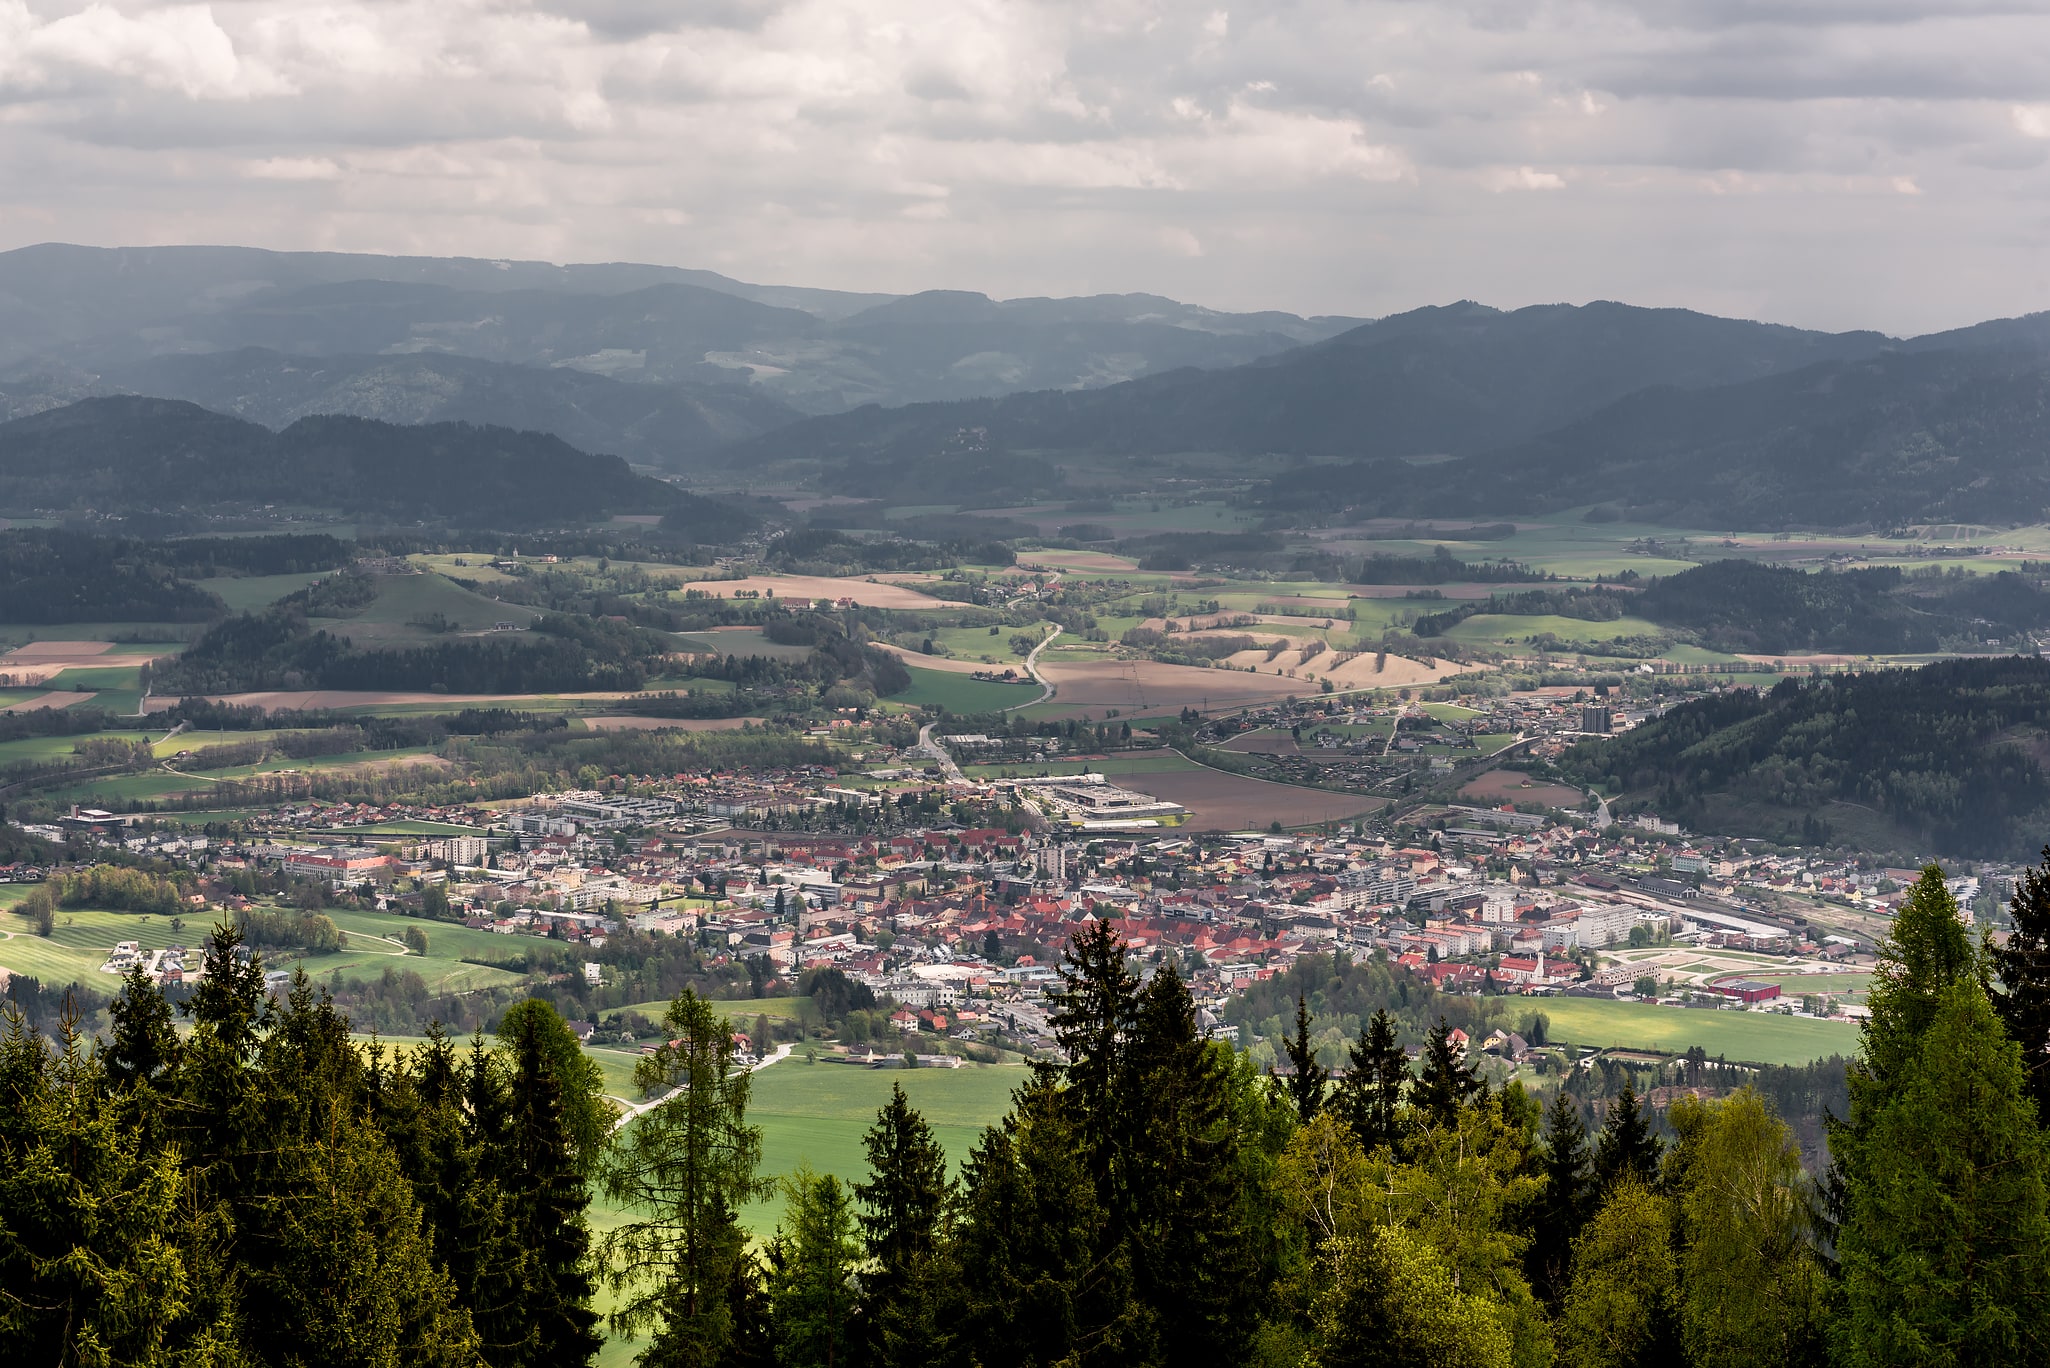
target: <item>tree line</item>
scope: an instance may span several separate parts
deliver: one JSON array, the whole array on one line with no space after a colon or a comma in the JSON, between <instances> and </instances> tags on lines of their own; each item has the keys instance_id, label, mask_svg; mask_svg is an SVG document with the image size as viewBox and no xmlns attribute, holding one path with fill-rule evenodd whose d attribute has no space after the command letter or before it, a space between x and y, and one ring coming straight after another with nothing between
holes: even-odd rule
<instances>
[{"instance_id":1,"label":"tree line","mask_svg":"<svg viewBox=\"0 0 2050 1368\"><path fill-rule=\"evenodd\" d=\"M1206 1037L1172 960L1144 974L1107 923L1085 923L1064 954L1048 1006L1062 1060L1035 1065L956 1170L900 1087L863 1136L866 1172L856 1181L805 1171L770 1181L732 1025L691 989L677 994L634 1081L654 1105L616 1130L594 1073L551 1008L530 1002L508 1013L496 1050L430 1039L397 1054L351 1042L347 1020L301 978L281 1003L262 994L260 962L219 929L182 1038L148 981L131 975L102 1047L61 1026L53 1045L15 1020L0 1048L0 1332L29 1361L205 1364L588 1364L600 1343L598 1297L643 1364L1005 1368L1171 1364L1378 1366L2039 1364L2050 1354L2050 1242L2042 1107L2050 1077L2050 857L2016 894L2017 935L1997 950L1973 944L1937 869L1924 873L1883 945L1846 1115L1833 1123L1829 1171L1805 1174L1789 1129L1757 1090L1674 1102L1668 1142L1627 1087L1591 1136L1572 1101L1487 1085L1440 1023L1413 1069L1384 1010L1364 1022L1338 1076L1319 1064L1299 1002L1287 1077L1261 1076L1244 1055ZM768 1238L751 1238L742 1213L780 1194L783 1216Z\"/></svg>"}]
</instances>

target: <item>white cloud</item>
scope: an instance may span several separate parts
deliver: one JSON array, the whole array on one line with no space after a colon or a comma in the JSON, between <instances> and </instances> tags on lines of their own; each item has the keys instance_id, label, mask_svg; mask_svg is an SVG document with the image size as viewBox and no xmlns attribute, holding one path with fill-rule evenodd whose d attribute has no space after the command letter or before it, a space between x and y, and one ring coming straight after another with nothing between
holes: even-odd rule
<instances>
[{"instance_id":1,"label":"white cloud","mask_svg":"<svg viewBox=\"0 0 2050 1368\"><path fill-rule=\"evenodd\" d=\"M950 285L1010 294L1146 289L1222 306L1370 313L1469 295L1506 304L1602 296L1749 310L1795 322L1905 330L2050 303L2036 223L2050 221L2050 20L2035 0L1660 0L1296 0L1228 12L1213 0L958 0L940 13L910 0L477 0L0 0L0 247L53 237L92 242L245 241L268 246L671 261L762 279L873 289ZM1876 194L1916 201L1876 217Z\"/></svg>"},{"instance_id":2,"label":"white cloud","mask_svg":"<svg viewBox=\"0 0 2050 1368\"><path fill-rule=\"evenodd\" d=\"M1509 191L1553 190L1564 189L1566 182L1560 175L1523 166L1515 168L1499 168L1490 172L1484 179L1488 187L1498 192Z\"/></svg>"}]
</instances>

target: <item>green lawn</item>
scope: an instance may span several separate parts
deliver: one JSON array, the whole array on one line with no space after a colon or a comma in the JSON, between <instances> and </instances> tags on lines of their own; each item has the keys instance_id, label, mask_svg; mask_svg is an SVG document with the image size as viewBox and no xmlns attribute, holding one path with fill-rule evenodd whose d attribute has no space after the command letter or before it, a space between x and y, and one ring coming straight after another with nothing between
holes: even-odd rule
<instances>
[{"instance_id":1,"label":"green lawn","mask_svg":"<svg viewBox=\"0 0 2050 1368\"><path fill-rule=\"evenodd\" d=\"M966 675L908 666L913 682L909 689L890 696L886 702L911 706L938 706L959 714L987 713L1025 704L1038 697L1040 690L1036 685L1005 685L976 680Z\"/></svg>"},{"instance_id":2,"label":"green lawn","mask_svg":"<svg viewBox=\"0 0 2050 1368\"><path fill-rule=\"evenodd\" d=\"M1527 1011L1543 1013L1549 1020L1549 1039L1585 1046L1636 1048L1679 1054L1695 1045L1735 1062L1782 1065L1805 1063L1837 1053L1849 1057L1858 1049L1859 1031L1855 1025L1758 1013L1684 1008L1641 1003L1573 998L1553 998L1531 1003ZM1522 1018L1526 1009L1512 1008L1511 1019Z\"/></svg>"}]
</instances>

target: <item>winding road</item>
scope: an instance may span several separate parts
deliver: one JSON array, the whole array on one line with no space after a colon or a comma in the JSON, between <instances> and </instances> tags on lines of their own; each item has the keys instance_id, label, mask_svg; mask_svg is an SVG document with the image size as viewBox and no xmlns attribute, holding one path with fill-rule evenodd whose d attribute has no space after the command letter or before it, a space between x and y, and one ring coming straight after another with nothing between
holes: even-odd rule
<instances>
[{"instance_id":1,"label":"winding road","mask_svg":"<svg viewBox=\"0 0 2050 1368\"><path fill-rule=\"evenodd\" d=\"M673 1094L665 1093L660 1096L637 1103L608 1094L607 1099L619 1104L624 1109L612 1128L616 1131L621 1129L633 1119L659 1105ZM768 1067L785 1059L792 1053L793 1046L787 1042L776 1047L770 1056L749 1067L748 1072Z\"/></svg>"},{"instance_id":2,"label":"winding road","mask_svg":"<svg viewBox=\"0 0 2050 1368\"><path fill-rule=\"evenodd\" d=\"M1008 706L1000 711L1007 712L1031 706L1054 697L1055 686L1038 672L1037 663L1040 653L1062 634L1062 628L1056 623L1052 632L1038 643L1025 659L1024 667L1029 676L1042 687L1042 694L1027 703Z\"/></svg>"}]
</instances>

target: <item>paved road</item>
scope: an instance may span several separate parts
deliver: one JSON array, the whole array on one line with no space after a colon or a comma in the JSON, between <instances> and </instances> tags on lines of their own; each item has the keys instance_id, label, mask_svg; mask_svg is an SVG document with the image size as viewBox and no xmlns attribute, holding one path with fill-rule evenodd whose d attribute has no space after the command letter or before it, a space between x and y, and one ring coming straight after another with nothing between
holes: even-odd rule
<instances>
[{"instance_id":1,"label":"paved road","mask_svg":"<svg viewBox=\"0 0 2050 1368\"><path fill-rule=\"evenodd\" d=\"M946 781L956 783L968 782L955 761L942 745L933 738L932 734L935 723L928 723L921 727L915 753L934 760L939 764ZM1012 705L999 711L1006 712L1033 705L1051 698L1055 692L1055 686L1038 672L1037 663L1040 652L1063 632L1058 625L1054 630L1037 644L1025 659L1024 667L1029 676L1042 687L1042 693L1025 704Z\"/></svg>"},{"instance_id":2,"label":"paved road","mask_svg":"<svg viewBox=\"0 0 2050 1368\"><path fill-rule=\"evenodd\" d=\"M666 1094L637 1103L614 1097L609 1100L622 1104L623 1110L612 1129L617 1130L623 1128L629 1121L661 1104L670 1094ZM786 1043L778 1046L769 1057L750 1067L749 1072L768 1067L785 1059L792 1053L793 1045Z\"/></svg>"},{"instance_id":3,"label":"paved road","mask_svg":"<svg viewBox=\"0 0 2050 1368\"><path fill-rule=\"evenodd\" d=\"M1026 657L1025 668L1029 676L1042 686L1042 694L1025 704L1012 705L1001 710L1006 712L1028 707L1050 699L1055 694L1055 686L1038 672L1037 663L1040 653L1062 633L1062 628L1056 624L1052 633L1045 637Z\"/></svg>"},{"instance_id":4,"label":"paved road","mask_svg":"<svg viewBox=\"0 0 2050 1368\"><path fill-rule=\"evenodd\" d=\"M948 782L959 783L967 782L961 770L948 752L931 736L935 723L928 723L921 727L915 753L936 761L940 766L944 777Z\"/></svg>"}]
</instances>

